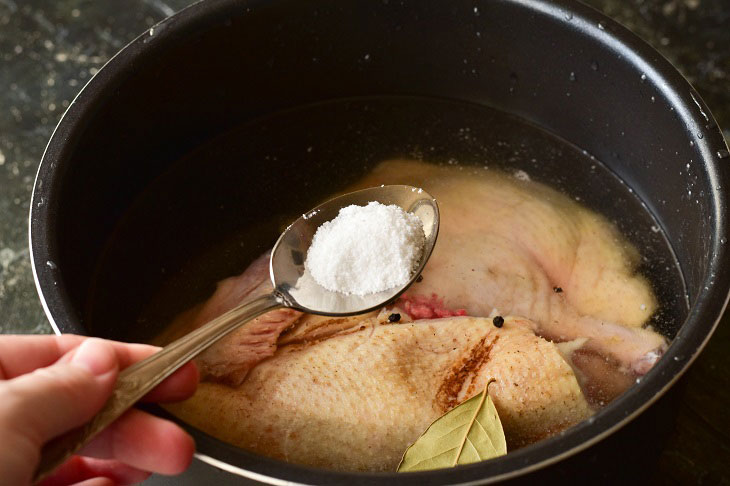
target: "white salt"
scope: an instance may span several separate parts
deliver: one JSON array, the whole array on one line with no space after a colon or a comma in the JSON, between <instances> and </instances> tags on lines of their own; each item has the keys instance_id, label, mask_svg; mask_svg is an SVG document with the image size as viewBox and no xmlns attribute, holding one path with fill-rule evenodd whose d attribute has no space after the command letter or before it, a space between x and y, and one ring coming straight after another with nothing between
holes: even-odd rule
<instances>
[{"instance_id":1,"label":"white salt","mask_svg":"<svg viewBox=\"0 0 730 486\"><path fill-rule=\"evenodd\" d=\"M305 261L305 267L317 283L329 290L346 294L365 295L375 293L404 285L410 279L421 256L425 241L425 237L421 220L416 216L395 205L386 205L376 202L371 202L365 206L352 205L341 209L337 217L319 227L314 236Z\"/></svg>"},{"instance_id":2,"label":"white salt","mask_svg":"<svg viewBox=\"0 0 730 486\"><path fill-rule=\"evenodd\" d=\"M518 170L513 173L515 178L521 181L529 181L531 180L529 174L523 170Z\"/></svg>"}]
</instances>

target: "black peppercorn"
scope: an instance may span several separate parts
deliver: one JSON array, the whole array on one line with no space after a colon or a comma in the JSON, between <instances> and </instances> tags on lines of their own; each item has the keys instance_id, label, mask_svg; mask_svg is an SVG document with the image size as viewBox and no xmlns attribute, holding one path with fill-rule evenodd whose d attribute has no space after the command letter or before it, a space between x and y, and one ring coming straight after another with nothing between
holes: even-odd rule
<instances>
[{"instance_id":1,"label":"black peppercorn","mask_svg":"<svg viewBox=\"0 0 730 486\"><path fill-rule=\"evenodd\" d=\"M417 283L422 281L423 280L423 276L419 274L415 281L417 282Z\"/></svg>"},{"instance_id":2,"label":"black peppercorn","mask_svg":"<svg viewBox=\"0 0 730 486\"><path fill-rule=\"evenodd\" d=\"M501 316L497 316L493 318L493 323L495 327L500 328L503 326L504 322L504 318Z\"/></svg>"},{"instance_id":3,"label":"black peppercorn","mask_svg":"<svg viewBox=\"0 0 730 486\"><path fill-rule=\"evenodd\" d=\"M560 287L554 287L553 289L555 293L562 293L563 291L564 290Z\"/></svg>"},{"instance_id":4,"label":"black peppercorn","mask_svg":"<svg viewBox=\"0 0 730 486\"><path fill-rule=\"evenodd\" d=\"M398 313L393 313L389 315L388 320L390 323L399 322L401 318L401 315Z\"/></svg>"}]
</instances>

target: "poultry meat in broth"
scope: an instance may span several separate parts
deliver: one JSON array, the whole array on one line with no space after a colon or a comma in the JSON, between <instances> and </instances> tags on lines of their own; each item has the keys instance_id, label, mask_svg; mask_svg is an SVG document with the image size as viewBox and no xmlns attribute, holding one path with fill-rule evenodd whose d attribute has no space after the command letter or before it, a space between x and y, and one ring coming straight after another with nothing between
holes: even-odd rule
<instances>
[{"instance_id":1,"label":"poultry meat in broth","mask_svg":"<svg viewBox=\"0 0 730 486\"><path fill-rule=\"evenodd\" d=\"M416 161L396 160L384 162L349 191L382 184L408 184L424 188L437 199L441 212L440 238L420 280L391 306L365 315L343 318L313 316L282 309L261 316L211 347L198 360L204 380L194 398L168 408L182 419L223 440L255 452L296 463L343 470L394 471L403 452L437 417L482 390L489 378L497 381L488 389L502 420L509 448L520 447L568 428L591 415L596 408L624 391L660 357L666 345L665 338L645 325L658 305L649 282L636 271L640 255L606 219L542 184L483 169L439 166ZM166 343L230 309L243 300L272 290L268 275L268 255L261 256L241 275L221 281L210 300L184 313L157 340ZM504 316L504 326L497 328L491 317Z\"/></svg>"}]
</instances>

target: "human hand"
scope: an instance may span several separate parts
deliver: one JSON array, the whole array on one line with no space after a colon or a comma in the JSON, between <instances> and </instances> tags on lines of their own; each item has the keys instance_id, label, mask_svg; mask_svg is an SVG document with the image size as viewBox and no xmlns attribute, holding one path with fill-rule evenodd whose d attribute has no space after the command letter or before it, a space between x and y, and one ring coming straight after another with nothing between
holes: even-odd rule
<instances>
[{"instance_id":1,"label":"human hand","mask_svg":"<svg viewBox=\"0 0 730 486\"><path fill-rule=\"evenodd\" d=\"M138 344L128 344L73 335L56 336L0 336L0 485L29 485L39 461L42 446L51 439L87 422L100 410L112 392L119 370L154 353L159 348ZM152 472L164 474L180 474L191 462L194 446L192 438L176 425L171 422L132 408L40 484L44 486L62 486L77 483L84 486L108 486L141 482ZM188 363L144 397L144 401L165 402L182 400L194 394L198 381L198 373L194 363Z\"/></svg>"}]
</instances>

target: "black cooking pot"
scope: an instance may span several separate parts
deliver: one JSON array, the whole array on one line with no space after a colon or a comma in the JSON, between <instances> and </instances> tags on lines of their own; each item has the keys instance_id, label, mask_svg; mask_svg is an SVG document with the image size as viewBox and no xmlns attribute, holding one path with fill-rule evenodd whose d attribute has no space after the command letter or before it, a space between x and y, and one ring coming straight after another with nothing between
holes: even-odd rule
<instances>
[{"instance_id":1,"label":"black cooking pot","mask_svg":"<svg viewBox=\"0 0 730 486\"><path fill-rule=\"evenodd\" d=\"M729 266L726 187L730 186L727 151L720 131L698 94L664 58L622 27L577 2L537 0L462 1L209 0L194 5L158 24L125 48L94 76L67 110L48 145L37 176L31 207L30 236L33 267L41 299L54 330L132 340L149 338L168 317L207 296L216 280L239 271L274 238L285 219L352 181L399 142L389 133L408 134L407 126L430 116L438 127L437 99L489 107L521 118L589 152L632 188L663 228L684 276L689 309L667 333L675 338L665 356L639 383L589 420L557 436L492 461L453 469L407 475L338 473L287 464L241 451L194 429L200 459L232 473L274 483L423 484L480 483L517 476L566 458L612 434L656 400L689 366L709 338L726 305L730 279L722 269ZM357 120L370 120L367 99L383 99L384 94L431 100L429 110L404 109L376 119L380 134L361 134ZM271 114L335 99L353 99L344 109L352 123L323 109L294 123L267 120ZM601 181L575 180L570 184L593 184L600 203ZM427 131L413 136L422 142L434 134ZM606 203L607 211L620 211L620 205ZM452 110L443 123L457 123Z\"/></svg>"}]
</instances>

